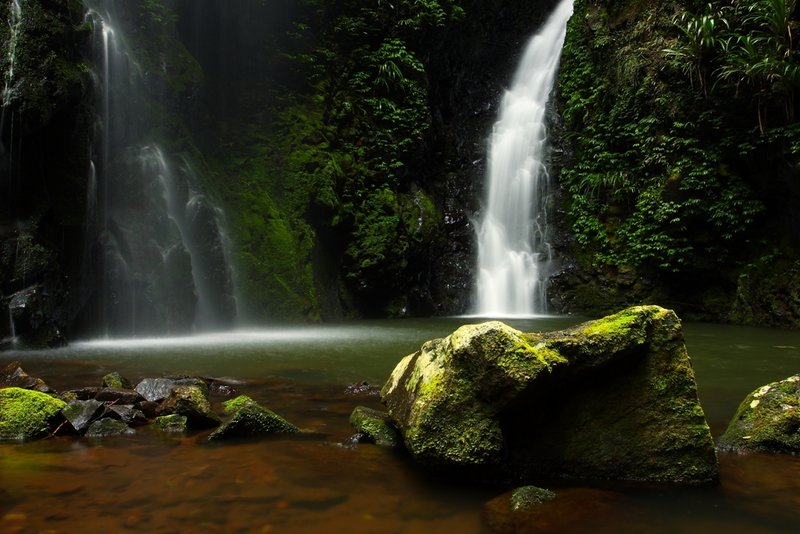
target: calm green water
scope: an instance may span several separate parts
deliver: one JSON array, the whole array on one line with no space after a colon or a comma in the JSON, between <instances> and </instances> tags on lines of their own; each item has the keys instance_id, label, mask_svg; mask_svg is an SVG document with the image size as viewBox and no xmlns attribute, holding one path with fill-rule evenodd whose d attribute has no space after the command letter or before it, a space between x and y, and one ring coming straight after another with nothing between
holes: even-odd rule
<instances>
[{"instance_id":1,"label":"calm green water","mask_svg":"<svg viewBox=\"0 0 800 534\"><path fill-rule=\"evenodd\" d=\"M416 350L425 340L446 335L469 319L379 321L315 327L254 331L183 339L78 343L59 351L0 354L0 363L20 358L25 368L59 390L97 384L103 375L115 369L132 380L172 373L235 378L242 393L249 394L310 432L315 437L299 440L276 439L222 445L208 445L203 434L166 437L143 427L136 436L97 441L60 437L31 444L0 444L0 532L83 532L133 530L153 532L215 531L228 532L488 532L494 516L483 505L505 489L447 484L410 462L407 457L369 445L348 448L338 445L351 434L347 416L356 404L381 407L375 397L352 398L342 391L347 384L364 380L381 385L401 357ZM516 532L793 532L800 517L800 458L784 456L721 456L721 485L704 489L559 488L560 499L510 530ZM716 438L746 394L759 386L800 372L800 332L688 323L685 327L687 345L695 366L701 400ZM577 323L575 317L507 321L525 331L555 330Z\"/></svg>"}]
</instances>

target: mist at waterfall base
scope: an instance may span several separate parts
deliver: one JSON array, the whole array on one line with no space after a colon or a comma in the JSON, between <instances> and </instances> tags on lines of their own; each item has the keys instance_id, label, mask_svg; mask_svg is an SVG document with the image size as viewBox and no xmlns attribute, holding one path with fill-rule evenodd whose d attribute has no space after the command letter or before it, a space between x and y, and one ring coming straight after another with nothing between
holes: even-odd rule
<instances>
[{"instance_id":1,"label":"mist at waterfall base","mask_svg":"<svg viewBox=\"0 0 800 534\"><path fill-rule=\"evenodd\" d=\"M159 75L139 64L132 45L128 42L121 2L114 0L87 0L88 20L93 24L94 76L96 84L97 120L87 203L87 258L82 285L87 301L83 331L107 337L187 334L200 331L229 329L237 316L232 274L224 231L224 215L207 192L192 160L197 156L188 147L171 145L169 101L175 98Z\"/></svg>"},{"instance_id":2,"label":"mist at waterfall base","mask_svg":"<svg viewBox=\"0 0 800 534\"><path fill-rule=\"evenodd\" d=\"M562 0L543 27L530 41L519 65L511 87L504 95L499 118L491 135L487 189L487 197L483 219L477 228L478 240L478 266L476 315L497 317L529 316L547 313L547 280L552 272L554 259L550 248L547 207L549 199L549 177L546 165L548 146L546 122L549 97L552 91L566 32L567 22L572 14L572 0Z\"/></svg>"}]
</instances>

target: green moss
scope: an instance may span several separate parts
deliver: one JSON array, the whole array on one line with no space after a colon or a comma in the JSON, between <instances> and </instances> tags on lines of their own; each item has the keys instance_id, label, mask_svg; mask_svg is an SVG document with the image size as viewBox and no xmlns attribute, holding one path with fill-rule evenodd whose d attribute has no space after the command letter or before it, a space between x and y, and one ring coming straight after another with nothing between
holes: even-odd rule
<instances>
[{"instance_id":1,"label":"green moss","mask_svg":"<svg viewBox=\"0 0 800 534\"><path fill-rule=\"evenodd\" d=\"M66 407L65 402L40 392L16 388L0 389L0 440L25 440L39 438L51 431L51 424L62 409Z\"/></svg>"},{"instance_id":2,"label":"green moss","mask_svg":"<svg viewBox=\"0 0 800 534\"><path fill-rule=\"evenodd\" d=\"M357 432L365 434L374 441L377 445L389 447L397 447L402 445L402 439L397 430L393 427L386 414L382 412L361 406L357 406L352 412L350 418L350 423Z\"/></svg>"},{"instance_id":3,"label":"green moss","mask_svg":"<svg viewBox=\"0 0 800 534\"><path fill-rule=\"evenodd\" d=\"M232 414L240 409L245 406L253 404L257 404L253 399L246 395L240 395L235 398L223 402L223 406L226 413Z\"/></svg>"},{"instance_id":4,"label":"green moss","mask_svg":"<svg viewBox=\"0 0 800 534\"><path fill-rule=\"evenodd\" d=\"M132 389L133 387L131 383L117 372L113 372L108 374L103 377L102 382L103 387L107 387L123 389Z\"/></svg>"},{"instance_id":5,"label":"green moss","mask_svg":"<svg viewBox=\"0 0 800 534\"><path fill-rule=\"evenodd\" d=\"M611 316L592 322L586 327L580 331L580 334L591 336L624 336L628 334L630 329L641 320L635 310L627 310Z\"/></svg>"},{"instance_id":6,"label":"green moss","mask_svg":"<svg viewBox=\"0 0 800 534\"><path fill-rule=\"evenodd\" d=\"M292 434L300 432L299 428L274 412L255 403L244 403L235 413L232 419L224 423L217 429L209 435L209 440L220 440L233 438L254 437L276 434Z\"/></svg>"},{"instance_id":7,"label":"green moss","mask_svg":"<svg viewBox=\"0 0 800 534\"><path fill-rule=\"evenodd\" d=\"M166 432L187 432L187 424L188 420L186 416L175 414L171 414L169 415L156 417L152 422L152 426L157 429Z\"/></svg>"},{"instance_id":8,"label":"green moss","mask_svg":"<svg viewBox=\"0 0 800 534\"><path fill-rule=\"evenodd\" d=\"M750 393L740 405L725 432L720 438L719 445L721 450L743 453L752 452L771 452L800 454L800 376L793 376L779 382L769 384Z\"/></svg>"},{"instance_id":9,"label":"green moss","mask_svg":"<svg viewBox=\"0 0 800 534\"><path fill-rule=\"evenodd\" d=\"M535 506L556 499L556 494L552 491L534 486L523 486L512 491L510 499L510 511L531 511Z\"/></svg>"}]
</instances>

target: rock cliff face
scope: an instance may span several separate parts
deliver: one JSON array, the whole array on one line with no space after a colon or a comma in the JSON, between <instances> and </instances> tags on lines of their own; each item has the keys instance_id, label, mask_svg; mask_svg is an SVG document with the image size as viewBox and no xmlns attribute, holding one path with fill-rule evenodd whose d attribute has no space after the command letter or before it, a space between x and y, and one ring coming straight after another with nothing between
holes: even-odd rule
<instances>
[{"instance_id":1,"label":"rock cliff face","mask_svg":"<svg viewBox=\"0 0 800 534\"><path fill-rule=\"evenodd\" d=\"M693 370L684 344L680 321L673 312L654 306L638 307L564 331L544 334L524 334L497 321L461 327L446 338L430 341L398 364L382 391L383 400L402 433L406 447L417 460L434 467L464 471L480 477L501 478L628 480L684 484L708 483L717 480L718 468L713 441L697 396Z\"/></svg>"},{"instance_id":2,"label":"rock cliff face","mask_svg":"<svg viewBox=\"0 0 800 534\"><path fill-rule=\"evenodd\" d=\"M3 92L0 125L0 347L10 335L10 319L14 318L16 336L33 345L53 345L62 341L59 331L69 327L83 296L79 287L81 259L86 252L83 240L87 201L87 184L91 136L91 79L84 60L90 35L83 23L84 9L81 0L32 0L20 3L19 24L13 24L12 1L0 5L0 86Z\"/></svg>"}]
</instances>

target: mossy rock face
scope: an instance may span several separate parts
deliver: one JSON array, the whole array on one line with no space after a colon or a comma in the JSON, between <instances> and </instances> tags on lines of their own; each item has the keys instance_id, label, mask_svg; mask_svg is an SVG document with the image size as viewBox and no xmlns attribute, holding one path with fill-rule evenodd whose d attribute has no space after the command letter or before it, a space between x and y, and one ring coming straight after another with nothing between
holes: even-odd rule
<instances>
[{"instance_id":1,"label":"mossy rock face","mask_svg":"<svg viewBox=\"0 0 800 534\"><path fill-rule=\"evenodd\" d=\"M673 312L654 306L641 306L560 332L527 335L497 321L461 327L445 339L430 341L398 364L382 391L382 398L403 436L406 447L417 460L434 467L463 469L484 476L512 478L544 477L607 480L628 480L686 484L708 483L718 478L718 465L712 437L697 396L693 369L684 345L680 321Z\"/></svg>"},{"instance_id":2,"label":"mossy rock face","mask_svg":"<svg viewBox=\"0 0 800 534\"><path fill-rule=\"evenodd\" d=\"M66 403L49 395L36 391L28 390L15 387L0 389L0 440L27 440L39 438L48 434L54 427L54 423L58 420L61 410L66 407Z\"/></svg>"},{"instance_id":3,"label":"mossy rock face","mask_svg":"<svg viewBox=\"0 0 800 534\"><path fill-rule=\"evenodd\" d=\"M739 453L785 453L796 454L800 453L800 375L795 375L784 380L766 385L750 393L741 404L726 431L719 440L720 450Z\"/></svg>"},{"instance_id":4,"label":"mossy rock face","mask_svg":"<svg viewBox=\"0 0 800 534\"><path fill-rule=\"evenodd\" d=\"M350 423L356 431L363 434L380 446L393 447L397 447L402 445L402 439L385 412L380 411L361 406L357 406L353 411L350 417Z\"/></svg>"}]
</instances>

